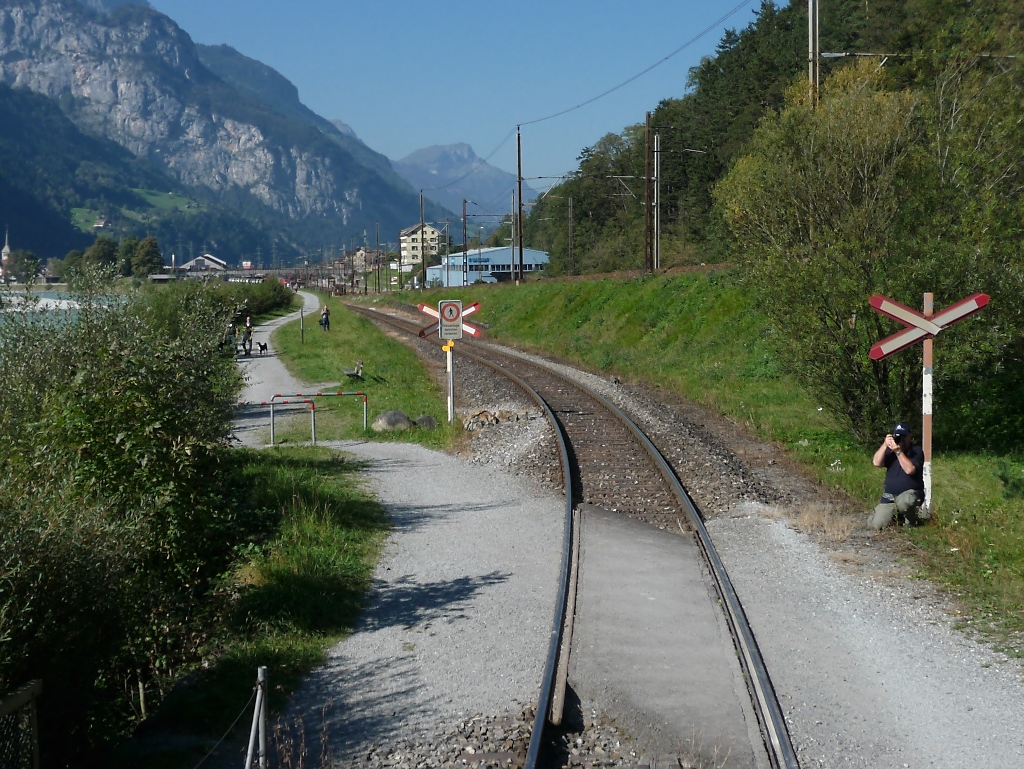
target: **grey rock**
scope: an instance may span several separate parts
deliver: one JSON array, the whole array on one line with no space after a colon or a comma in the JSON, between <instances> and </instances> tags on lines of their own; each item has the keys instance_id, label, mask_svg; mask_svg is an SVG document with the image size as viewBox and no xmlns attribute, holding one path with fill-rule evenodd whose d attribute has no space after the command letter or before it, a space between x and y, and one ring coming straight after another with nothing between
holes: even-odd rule
<instances>
[{"instance_id":1,"label":"grey rock","mask_svg":"<svg viewBox=\"0 0 1024 769\"><path fill-rule=\"evenodd\" d=\"M375 432L400 431L411 429L414 423L405 413L399 410L392 410L381 414L375 418L371 426Z\"/></svg>"},{"instance_id":2,"label":"grey rock","mask_svg":"<svg viewBox=\"0 0 1024 769\"><path fill-rule=\"evenodd\" d=\"M366 177L370 161L338 142L325 141L319 126L292 124L281 131L280 118L264 119L268 111L253 95L234 88L205 67L194 42L171 19L141 2L122 0L84 0L84 4L38 0L13 0L0 7L0 83L31 90L59 101L65 114L85 133L105 137L170 173L184 184L207 188L215 193L240 192L291 218L330 217L348 223L368 207ZM386 185L411 206L413 194L380 157L370 164ZM100 11L129 5L110 16Z\"/></svg>"}]
</instances>

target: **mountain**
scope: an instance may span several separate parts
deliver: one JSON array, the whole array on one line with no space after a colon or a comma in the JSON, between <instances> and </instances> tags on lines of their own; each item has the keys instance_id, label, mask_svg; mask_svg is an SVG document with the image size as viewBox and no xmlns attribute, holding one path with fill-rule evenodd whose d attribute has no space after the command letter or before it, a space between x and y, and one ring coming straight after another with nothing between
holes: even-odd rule
<instances>
[{"instance_id":1,"label":"mountain","mask_svg":"<svg viewBox=\"0 0 1024 769\"><path fill-rule=\"evenodd\" d=\"M395 174L387 157L372 150L356 137L352 129L340 121L329 121L312 111L301 102L296 86L271 67L245 56L230 46L224 45L213 46L198 44L197 49L201 62L212 72L229 84L267 105L282 115L299 123L314 127L327 138L336 143L360 163L372 169L399 188L407 191L407 184Z\"/></svg>"},{"instance_id":2,"label":"mountain","mask_svg":"<svg viewBox=\"0 0 1024 769\"><path fill-rule=\"evenodd\" d=\"M55 101L29 90L0 85L0 180L0 221L9 228L12 247L29 249L44 259L64 256L69 250L86 248L95 237L97 220L107 222L99 232L117 237L155 235L167 251L182 253L189 242L238 253L248 253L266 244L266 234L258 227L213 201L202 199L154 165L136 157L113 141L85 135L64 115Z\"/></svg>"},{"instance_id":3,"label":"mountain","mask_svg":"<svg viewBox=\"0 0 1024 769\"><path fill-rule=\"evenodd\" d=\"M206 57L222 72L234 66L234 74L218 75L205 64L200 50L172 20L149 7L106 0L85 5L77 0L5 0L0 6L0 82L52 97L81 133L110 140L168 175L177 183L273 231L271 240L289 253L347 241L380 224L385 231L396 231L419 219L418 195L386 167L384 159L327 122L294 106L300 103L273 71L239 55L219 51ZM224 254L232 262L243 254Z\"/></svg>"},{"instance_id":4,"label":"mountain","mask_svg":"<svg viewBox=\"0 0 1024 769\"><path fill-rule=\"evenodd\" d=\"M415 151L399 161L391 161L394 168L414 189L423 190L424 196L453 211L461 212L463 199L475 201L477 205L470 210L494 213L510 211L512 192L516 189L517 177L513 174L497 169L478 157L468 144L460 143L446 146L433 146ZM523 184L523 201L533 201L537 196L536 191Z\"/></svg>"}]
</instances>

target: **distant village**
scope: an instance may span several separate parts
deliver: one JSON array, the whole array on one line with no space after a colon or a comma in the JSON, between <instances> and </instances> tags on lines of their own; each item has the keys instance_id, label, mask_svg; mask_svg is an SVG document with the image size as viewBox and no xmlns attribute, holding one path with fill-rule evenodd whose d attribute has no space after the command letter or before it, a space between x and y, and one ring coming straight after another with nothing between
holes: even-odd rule
<instances>
[{"instance_id":1,"label":"distant village","mask_svg":"<svg viewBox=\"0 0 1024 769\"><path fill-rule=\"evenodd\" d=\"M251 260L244 260L236 267L207 251L180 264L174 252L162 271L148 276L149 282L164 282L184 278L208 279L215 276L231 282L258 282L268 275L291 276L289 282L334 294L374 292L420 287L424 281L423 260L427 257L426 282L427 287L462 286L479 282L497 283L521 279L544 270L550 258L546 252L528 248L519 249L512 246L469 248L467 252L445 253L446 238L440 230L429 224L416 224L400 231L398 246L389 243L377 248L361 247L348 250L330 258L312 261L307 257L294 267L269 269ZM0 266L0 280L6 284L16 281L12 263L9 239L6 235ZM40 264L35 282L60 283L61 276L47 274L46 265Z\"/></svg>"}]
</instances>

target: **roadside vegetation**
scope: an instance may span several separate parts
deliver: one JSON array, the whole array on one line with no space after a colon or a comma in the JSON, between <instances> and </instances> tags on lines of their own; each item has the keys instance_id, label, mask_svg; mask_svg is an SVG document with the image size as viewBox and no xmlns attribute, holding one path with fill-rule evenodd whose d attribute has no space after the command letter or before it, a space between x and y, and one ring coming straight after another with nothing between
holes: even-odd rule
<instances>
[{"instance_id":1,"label":"roadside vegetation","mask_svg":"<svg viewBox=\"0 0 1024 769\"><path fill-rule=\"evenodd\" d=\"M197 736L186 761L213 742L206 737L239 712L250 694L257 663L275 667L275 698L293 678L322 658L325 645L352 627L387 525L379 508L358 486L358 466L331 452L296 449L261 453L232 450L227 439L241 381L232 350L222 344L225 325L241 306L256 308L263 293L278 294L272 286L231 286L228 297L196 281L133 290L86 269L72 289L79 306L64 313L6 312L0 319L0 376L7 389L0 407L0 691L7 692L37 677L45 682L39 712L44 764L49 767L108 765L104 755L174 694L163 717L194 729ZM160 765L160 760L135 758L124 765ZM292 301L291 292L280 292L281 308ZM174 688L187 675L192 685Z\"/></svg>"}]
</instances>

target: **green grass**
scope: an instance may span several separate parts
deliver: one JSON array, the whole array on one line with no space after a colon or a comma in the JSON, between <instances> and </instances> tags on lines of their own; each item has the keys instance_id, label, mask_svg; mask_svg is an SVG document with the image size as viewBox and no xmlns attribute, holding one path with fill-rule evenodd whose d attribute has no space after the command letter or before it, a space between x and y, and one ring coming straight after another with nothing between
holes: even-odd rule
<instances>
[{"instance_id":1,"label":"green grass","mask_svg":"<svg viewBox=\"0 0 1024 769\"><path fill-rule=\"evenodd\" d=\"M489 339L514 343L577 362L589 369L673 391L724 415L758 437L777 443L826 485L843 492L866 515L878 500L883 477L870 461L876 446L861 446L809 396L806 390L777 364L766 321L753 298L745 294L733 271L715 269L646 277L530 282L520 286L486 285L389 295L375 300L434 303L443 298L460 298L465 302L479 301L482 309L471 320L484 326ZM933 523L921 528L895 531L920 565L920 572L962 597L972 624L1001 636L1024 631L1024 465L1011 456L945 454L937 444L934 465ZM941 392L936 402L936 420L942 420Z\"/></svg>"},{"instance_id":2,"label":"green grass","mask_svg":"<svg viewBox=\"0 0 1024 769\"><path fill-rule=\"evenodd\" d=\"M274 347L293 374L302 381L325 390L359 391L367 393L369 424L380 413L400 409L412 419L428 414L438 421L437 429L377 434L362 427L362 400L357 397L320 398L316 404L317 440L364 439L409 441L435 448L449 447L461 430L460 426L447 424L446 396L440 385L431 378L428 369L412 350L381 332L372 322L347 311L338 299L329 299L331 330L323 333L318 324L319 313L305 316L304 342L298 322L286 324L273 334ZM311 421L307 412L281 420L275 427L276 441L281 442L309 442ZM350 380L341 370L354 368L357 359L364 362L364 381Z\"/></svg>"},{"instance_id":3,"label":"green grass","mask_svg":"<svg viewBox=\"0 0 1024 769\"><path fill-rule=\"evenodd\" d=\"M257 452L242 451L242 474L250 491L246 505L262 511L269 525L260 540L240 549L234 566L223 576L217 597L217 628L202 665L167 697L157 714L146 721L137 738L122 747L111 766L192 767L231 724L249 700L258 665L269 667L271 709L279 709L304 674L324 661L326 648L349 634L360 613L387 530L387 520L380 506L361 486L362 464L325 449L290 447ZM235 729L236 737L248 729L252 706Z\"/></svg>"},{"instance_id":4,"label":"green grass","mask_svg":"<svg viewBox=\"0 0 1024 769\"><path fill-rule=\"evenodd\" d=\"M159 213L166 213L172 211L188 211L191 204L193 210L198 210L200 204L193 200L181 194L142 189L133 189L134 192L147 202L152 209Z\"/></svg>"}]
</instances>

